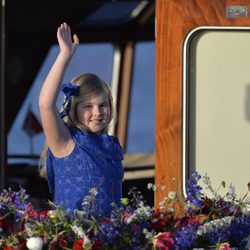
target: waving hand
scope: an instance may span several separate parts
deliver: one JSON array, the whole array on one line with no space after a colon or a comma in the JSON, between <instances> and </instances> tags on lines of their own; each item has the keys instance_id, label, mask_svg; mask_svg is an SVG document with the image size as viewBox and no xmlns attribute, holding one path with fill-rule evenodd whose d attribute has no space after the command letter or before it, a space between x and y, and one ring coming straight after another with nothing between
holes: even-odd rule
<instances>
[{"instance_id":1,"label":"waving hand","mask_svg":"<svg viewBox=\"0 0 250 250\"><path fill-rule=\"evenodd\" d=\"M73 42L72 39L71 30L69 26L64 22L58 27L57 32L57 37L61 52L71 56L74 54L79 44L79 40L76 34L73 35Z\"/></svg>"}]
</instances>

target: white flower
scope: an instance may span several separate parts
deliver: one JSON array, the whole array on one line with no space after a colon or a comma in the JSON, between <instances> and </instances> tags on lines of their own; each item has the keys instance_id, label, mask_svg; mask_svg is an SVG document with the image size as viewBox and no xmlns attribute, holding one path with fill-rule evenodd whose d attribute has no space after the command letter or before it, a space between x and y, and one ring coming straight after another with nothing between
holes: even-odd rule
<instances>
[{"instance_id":1,"label":"white flower","mask_svg":"<svg viewBox=\"0 0 250 250\"><path fill-rule=\"evenodd\" d=\"M145 234L145 238L150 240L151 239L154 237L155 232L153 231L151 232L147 230L149 229L144 228L143 231L144 236Z\"/></svg>"},{"instance_id":2,"label":"white flower","mask_svg":"<svg viewBox=\"0 0 250 250\"><path fill-rule=\"evenodd\" d=\"M147 187L150 191L151 188L153 188L153 184L152 183L148 183L147 186Z\"/></svg>"},{"instance_id":3,"label":"white flower","mask_svg":"<svg viewBox=\"0 0 250 250\"><path fill-rule=\"evenodd\" d=\"M143 202L140 202L139 206L129 218L128 217L126 223L129 224L135 221L141 221L146 220L151 218L152 214L152 208L148 206L144 206Z\"/></svg>"},{"instance_id":4,"label":"white flower","mask_svg":"<svg viewBox=\"0 0 250 250\"><path fill-rule=\"evenodd\" d=\"M245 201L245 202L241 208L242 213L245 215L250 215L250 197L247 197Z\"/></svg>"},{"instance_id":5,"label":"white flower","mask_svg":"<svg viewBox=\"0 0 250 250\"><path fill-rule=\"evenodd\" d=\"M71 227L74 233L80 238L84 238L86 235L82 228L79 227L75 225L72 225Z\"/></svg>"},{"instance_id":6,"label":"white flower","mask_svg":"<svg viewBox=\"0 0 250 250\"><path fill-rule=\"evenodd\" d=\"M84 243L84 248L85 250L87 249L91 249L91 242L87 235L85 234L84 230L80 227L79 227L76 225L72 225L71 227L73 231L78 237L78 238L82 238Z\"/></svg>"},{"instance_id":7,"label":"white flower","mask_svg":"<svg viewBox=\"0 0 250 250\"><path fill-rule=\"evenodd\" d=\"M86 234L85 233L83 237L84 243L84 245L86 249L91 249L91 245L92 247L91 242L90 240Z\"/></svg>"},{"instance_id":8,"label":"white flower","mask_svg":"<svg viewBox=\"0 0 250 250\"><path fill-rule=\"evenodd\" d=\"M48 215L51 219L56 218L56 211L54 210L49 210L47 214L48 214Z\"/></svg>"},{"instance_id":9,"label":"white flower","mask_svg":"<svg viewBox=\"0 0 250 250\"><path fill-rule=\"evenodd\" d=\"M236 198L236 191L235 187L231 184L230 184L228 193L226 195L229 200L232 199L232 200Z\"/></svg>"},{"instance_id":10,"label":"white flower","mask_svg":"<svg viewBox=\"0 0 250 250\"><path fill-rule=\"evenodd\" d=\"M0 246L1 248L4 242L4 239L0 239Z\"/></svg>"},{"instance_id":11,"label":"white flower","mask_svg":"<svg viewBox=\"0 0 250 250\"><path fill-rule=\"evenodd\" d=\"M175 199L177 196L177 192L173 191L170 191L168 194L168 198L171 199Z\"/></svg>"},{"instance_id":12,"label":"white flower","mask_svg":"<svg viewBox=\"0 0 250 250\"><path fill-rule=\"evenodd\" d=\"M92 196L96 196L98 193L97 189L95 188L93 188L89 190L90 195Z\"/></svg>"},{"instance_id":13,"label":"white flower","mask_svg":"<svg viewBox=\"0 0 250 250\"><path fill-rule=\"evenodd\" d=\"M247 242L246 249L250 249L250 234L247 239Z\"/></svg>"},{"instance_id":14,"label":"white flower","mask_svg":"<svg viewBox=\"0 0 250 250\"><path fill-rule=\"evenodd\" d=\"M219 219L208 222L207 221L204 225L200 226L197 232L197 235L201 236L205 234L213 232L215 229L215 228L224 226L226 227L230 225L234 219L234 217L230 216L226 216L226 217Z\"/></svg>"},{"instance_id":15,"label":"white flower","mask_svg":"<svg viewBox=\"0 0 250 250\"><path fill-rule=\"evenodd\" d=\"M242 213L245 215L250 215L250 204L247 204L241 208Z\"/></svg>"},{"instance_id":16,"label":"white flower","mask_svg":"<svg viewBox=\"0 0 250 250\"><path fill-rule=\"evenodd\" d=\"M26 245L29 250L41 250L43 247L43 241L41 237L32 237L28 239L27 240Z\"/></svg>"},{"instance_id":17,"label":"white flower","mask_svg":"<svg viewBox=\"0 0 250 250\"><path fill-rule=\"evenodd\" d=\"M135 216L133 215L131 215L128 219L127 217L126 223L129 224L133 222Z\"/></svg>"}]
</instances>

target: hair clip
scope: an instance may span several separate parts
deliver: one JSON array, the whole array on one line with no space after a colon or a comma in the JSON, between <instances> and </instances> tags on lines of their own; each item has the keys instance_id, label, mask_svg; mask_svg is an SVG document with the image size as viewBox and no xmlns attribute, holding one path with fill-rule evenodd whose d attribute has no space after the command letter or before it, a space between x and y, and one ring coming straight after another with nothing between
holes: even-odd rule
<instances>
[{"instance_id":1,"label":"hair clip","mask_svg":"<svg viewBox=\"0 0 250 250\"><path fill-rule=\"evenodd\" d=\"M65 95L65 99L63 105L63 109L60 113L60 114L62 118L68 115L70 111L71 101L71 97L73 96L77 96L79 93L79 86L75 85L70 82L68 83L66 83L62 84L61 89L61 90L64 94Z\"/></svg>"}]
</instances>

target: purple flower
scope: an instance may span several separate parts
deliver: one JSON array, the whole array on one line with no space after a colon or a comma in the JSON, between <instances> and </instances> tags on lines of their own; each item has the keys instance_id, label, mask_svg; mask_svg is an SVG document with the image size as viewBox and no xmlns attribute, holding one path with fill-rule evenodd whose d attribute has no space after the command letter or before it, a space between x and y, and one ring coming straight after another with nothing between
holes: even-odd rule
<instances>
[{"instance_id":1,"label":"purple flower","mask_svg":"<svg viewBox=\"0 0 250 250\"><path fill-rule=\"evenodd\" d=\"M187 183L188 185L187 189L187 193L186 202L194 205L196 209L198 209L200 208L202 204L202 200L201 199L202 195L201 190L202 190L201 186L198 185L198 180L202 177L196 172L194 172L191 177L188 181Z\"/></svg>"},{"instance_id":2,"label":"purple flower","mask_svg":"<svg viewBox=\"0 0 250 250\"><path fill-rule=\"evenodd\" d=\"M190 225L190 224L186 226L181 228L181 229L174 233L174 235L175 249L179 249L184 250L189 249L189 247L191 247L197 238L197 237L196 233L198 229L198 225Z\"/></svg>"}]
</instances>

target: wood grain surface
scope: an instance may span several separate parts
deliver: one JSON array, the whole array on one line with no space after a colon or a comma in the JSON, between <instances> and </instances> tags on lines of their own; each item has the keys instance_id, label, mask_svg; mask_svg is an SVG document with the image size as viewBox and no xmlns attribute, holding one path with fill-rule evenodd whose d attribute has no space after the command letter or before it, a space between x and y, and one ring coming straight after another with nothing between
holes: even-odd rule
<instances>
[{"instance_id":1,"label":"wood grain surface","mask_svg":"<svg viewBox=\"0 0 250 250\"><path fill-rule=\"evenodd\" d=\"M155 143L156 147L155 152L155 183L165 185L169 191L173 190L172 179L176 178L179 184L179 191L182 190L182 113L182 72L183 43L188 33L192 30L201 26L250 26L250 0L160 0L156 0L156 93L156 128ZM247 6L249 12L246 18L226 18L226 6ZM161 201L165 194L158 190L155 197L155 207Z\"/></svg>"}]
</instances>

